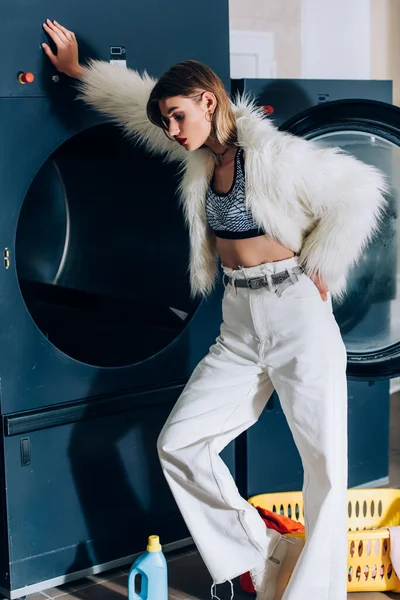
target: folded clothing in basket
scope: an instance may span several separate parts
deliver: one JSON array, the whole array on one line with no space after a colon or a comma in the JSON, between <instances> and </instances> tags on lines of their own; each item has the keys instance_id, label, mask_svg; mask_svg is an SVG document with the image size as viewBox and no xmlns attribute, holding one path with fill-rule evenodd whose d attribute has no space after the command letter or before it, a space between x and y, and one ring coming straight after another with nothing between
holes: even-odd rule
<instances>
[{"instance_id":1,"label":"folded clothing in basket","mask_svg":"<svg viewBox=\"0 0 400 600\"><path fill-rule=\"evenodd\" d=\"M396 526L394 527L389 527L390 543L390 557L394 571L396 572L396 576L400 578L400 526Z\"/></svg>"},{"instance_id":2,"label":"folded clothing in basket","mask_svg":"<svg viewBox=\"0 0 400 600\"><path fill-rule=\"evenodd\" d=\"M260 507L256 507L256 508L263 520L267 528L273 529L281 534L296 533L304 533L305 529L304 525L288 517L270 511ZM240 584L243 590L250 593L254 593L255 591L250 575L248 572L241 575L240 580ZM400 559L400 552L399 557Z\"/></svg>"}]
</instances>

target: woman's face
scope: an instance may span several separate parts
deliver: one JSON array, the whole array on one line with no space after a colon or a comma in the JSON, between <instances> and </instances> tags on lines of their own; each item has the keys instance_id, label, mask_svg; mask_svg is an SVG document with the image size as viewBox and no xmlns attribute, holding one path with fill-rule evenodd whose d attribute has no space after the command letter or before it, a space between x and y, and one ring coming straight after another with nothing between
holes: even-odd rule
<instances>
[{"instance_id":1,"label":"woman's face","mask_svg":"<svg viewBox=\"0 0 400 600\"><path fill-rule=\"evenodd\" d=\"M166 128L170 136L174 138L188 151L196 150L205 144L209 137L211 132L211 115L214 111L216 106L216 100L214 94L207 92L203 92L189 97L183 96L177 96L161 100L158 103Z\"/></svg>"}]
</instances>

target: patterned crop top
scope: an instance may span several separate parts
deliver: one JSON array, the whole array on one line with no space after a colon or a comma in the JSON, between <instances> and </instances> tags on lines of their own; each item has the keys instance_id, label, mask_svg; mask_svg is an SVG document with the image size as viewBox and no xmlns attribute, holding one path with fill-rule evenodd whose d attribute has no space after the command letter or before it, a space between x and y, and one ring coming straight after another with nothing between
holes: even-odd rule
<instances>
[{"instance_id":1,"label":"patterned crop top","mask_svg":"<svg viewBox=\"0 0 400 600\"><path fill-rule=\"evenodd\" d=\"M243 153L243 149L239 148L236 154L235 159L234 177L232 185L230 189L227 193L217 193L210 184L206 196L206 216L209 225L217 237L221 238L236 239L243 239L255 237L266 234L255 222L251 214L247 209L245 203L245 174Z\"/></svg>"}]
</instances>

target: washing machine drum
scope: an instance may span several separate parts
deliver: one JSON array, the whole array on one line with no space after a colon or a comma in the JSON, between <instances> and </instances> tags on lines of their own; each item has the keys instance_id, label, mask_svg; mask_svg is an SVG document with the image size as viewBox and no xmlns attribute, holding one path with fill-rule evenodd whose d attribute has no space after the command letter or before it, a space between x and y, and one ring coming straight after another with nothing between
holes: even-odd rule
<instances>
[{"instance_id":1,"label":"washing machine drum","mask_svg":"<svg viewBox=\"0 0 400 600\"><path fill-rule=\"evenodd\" d=\"M187 234L175 194L177 179L174 167L165 165L157 158L150 157L125 139L116 127L108 124L94 127L72 138L56 150L42 166L31 184L21 209L16 236L16 259L18 278L26 306L39 329L57 348L69 356L85 363L106 367L126 366L145 359L169 345L188 323L198 304L191 298L187 270L189 246Z\"/></svg>"},{"instance_id":2,"label":"washing machine drum","mask_svg":"<svg viewBox=\"0 0 400 600\"><path fill-rule=\"evenodd\" d=\"M314 136L314 140L320 147L337 147L367 163L377 167L388 176L390 183L390 191L386 197L386 208L381 217L378 231L349 273L346 295L334 303L335 315L348 351L350 361L355 360L360 364L377 356L387 354L398 341L400 333L398 314L398 201L399 181L398 166L400 158L399 148L389 140L377 135L347 127L346 129Z\"/></svg>"}]
</instances>

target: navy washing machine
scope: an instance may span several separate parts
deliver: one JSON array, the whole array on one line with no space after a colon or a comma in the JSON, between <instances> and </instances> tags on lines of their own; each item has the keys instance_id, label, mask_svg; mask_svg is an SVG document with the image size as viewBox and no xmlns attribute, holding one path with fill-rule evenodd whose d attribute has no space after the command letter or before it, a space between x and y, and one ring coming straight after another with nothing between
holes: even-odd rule
<instances>
[{"instance_id":1,"label":"navy washing machine","mask_svg":"<svg viewBox=\"0 0 400 600\"><path fill-rule=\"evenodd\" d=\"M208 63L229 87L228 1L197 0L115 0L112 4L91 0L80 2L4 0L0 25L0 175L2 264L0 270L0 406L2 422L0 480L0 592L12 599L86 574L130 562L133 554L144 549L148 534L157 533L166 547L189 536L159 466L155 442L164 422L194 368L218 335L221 317L221 288L207 302L191 299L187 272L188 238L175 194L177 175L176 168L148 155L124 138L118 128L76 99L71 80L55 71L40 46L46 38L41 25L46 18L54 18L76 33L83 62L88 57L120 63L115 68L133 67L159 77L170 65L190 57ZM235 473L233 445L224 451L224 460Z\"/></svg>"},{"instance_id":2,"label":"navy washing machine","mask_svg":"<svg viewBox=\"0 0 400 600\"><path fill-rule=\"evenodd\" d=\"M388 483L389 465L389 379L400 371L400 290L397 284L399 276L398 205L400 189L400 110L392 105L392 81L308 80L271 80L253 79L232 81L232 91L249 92L256 98L257 104L272 118L280 129L315 141L322 146L337 146L366 162L377 166L387 174L391 185L391 193L380 230L350 274L347 294L342 302L334 304L334 310L348 353L349 435L349 487L383 485ZM303 475L301 463L277 397L275 394L271 403L258 422L240 442L242 446L239 471L241 487L250 495L271 491L284 491L301 489Z\"/></svg>"}]
</instances>

